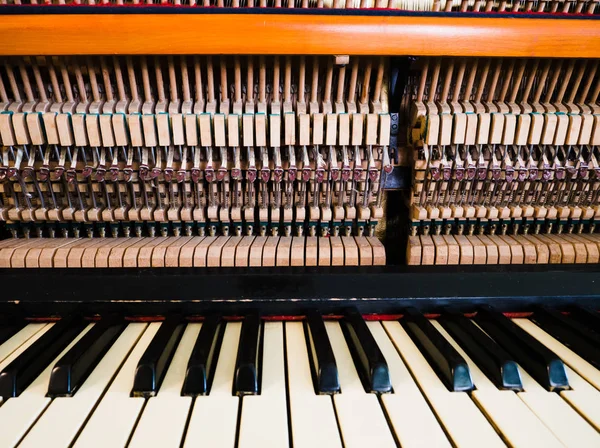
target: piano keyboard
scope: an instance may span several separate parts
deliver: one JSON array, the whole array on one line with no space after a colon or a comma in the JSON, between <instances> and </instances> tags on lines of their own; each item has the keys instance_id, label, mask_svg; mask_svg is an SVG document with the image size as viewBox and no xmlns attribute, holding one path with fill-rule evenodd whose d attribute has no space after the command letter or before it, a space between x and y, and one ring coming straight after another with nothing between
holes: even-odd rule
<instances>
[{"instance_id":1,"label":"piano keyboard","mask_svg":"<svg viewBox=\"0 0 600 448\"><path fill-rule=\"evenodd\" d=\"M249 314L242 319L225 319L212 314L199 323L171 315L161 322L128 322L108 316L94 323L73 317L51 322L3 321L0 330L0 447L184 446L297 447L484 447L600 447L600 341L599 314L579 307L567 315L542 307L526 317L510 318L488 307L469 318L451 311L431 319L409 308L399 320L365 320L354 310L337 320L309 313L304 321L261 320L258 314Z\"/></svg>"},{"instance_id":2,"label":"piano keyboard","mask_svg":"<svg viewBox=\"0 0 600 448\"><path fill-rule=\"evenodd\" d=\"M375 237L324 237L224 236L210 237L170 237L114 238L100 239L88 238L20 239L5 240L0 242L0 268L57 268L76 267L80 268L135 267L243 267L302 266L350 266L385 265L386 256L383 244Z\"/></svg>"}]
</instances>

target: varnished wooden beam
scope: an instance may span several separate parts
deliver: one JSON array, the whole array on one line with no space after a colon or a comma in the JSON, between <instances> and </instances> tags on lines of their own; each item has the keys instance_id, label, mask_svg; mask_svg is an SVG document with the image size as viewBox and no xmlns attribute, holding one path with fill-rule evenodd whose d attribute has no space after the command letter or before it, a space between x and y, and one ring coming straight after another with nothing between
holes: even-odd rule
<instances>
[{"instance_id":1,"label":"varnished wooden beam","mask_svg":"<svg viewBox=\"0 0 600 448\"><path fill-rule=\"evenodd\" d=\"M518 18L481 18L414 16L287 15L283 14L96 14L41 15L0 15L0 55L124 54L345 54L368 55L415 55L541 57L600 57L600 20Z\"/></svg>"}]
</instances>

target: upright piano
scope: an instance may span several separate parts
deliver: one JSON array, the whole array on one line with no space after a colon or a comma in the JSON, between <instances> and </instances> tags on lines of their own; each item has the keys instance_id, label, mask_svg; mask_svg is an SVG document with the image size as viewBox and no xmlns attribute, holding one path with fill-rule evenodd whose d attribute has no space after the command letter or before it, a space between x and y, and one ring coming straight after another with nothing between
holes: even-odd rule
<instances>
[{"instance_id":1,"label":"upright piano","mask_svg":"<svg viewBox=\"0 0 600 448\"><path fill-rule=\"evenodd\" d=\"M328 447L600 447L600 21L599 0L0 0L0 448L11 447Z\"/></svg>"}]
</instances>

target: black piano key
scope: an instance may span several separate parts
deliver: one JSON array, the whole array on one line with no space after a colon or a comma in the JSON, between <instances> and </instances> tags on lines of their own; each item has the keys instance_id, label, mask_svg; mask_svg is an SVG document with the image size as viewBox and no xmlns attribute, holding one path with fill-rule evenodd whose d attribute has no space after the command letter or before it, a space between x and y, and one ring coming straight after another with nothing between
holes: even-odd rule
<instances>
[{"instance_id":1,"label":"black piano key","mask_svg":"<svg viewBox=\"0 0 600 448\"><path fill-rule=\"evenodd\" d=\"M225 324L219 316L209 316L203 323L188 363L181 394L184 396L195 396L208 394L216 366Z\"/></svg>"},{"instance_id":2,"label":"black piano key","mask_svg":"<svg viewBox=\"0 0 600 448\"><path fill-rule=\"evenodd\" d=\"M462 357L454 348L437 330L426 317L414 309L407 309L401 321L402 325L413 340L420 349L429 363L449 390L457 392L474 390L474 386L468 365Z\"/></svg>"},{"instance_id":3,"label":"black piano key","mask_svg":"<svg viewBox=\"0 0 600 448\"><path fill-rule=\"evenodd\" d=\"M86 323L78 318L72 317L60 320L29 347L0 372L0 395L5 400L11 397L18 397L78 335L85 328Z\"/></svg>"},{"instance_id":4,"label":"black piano key","mask_svg":"<svg viewBox=\"0 0 600 448\"><path fill-rule=\"evenodd\" d=\"M392 388L388 366L384 357L366 323L357 310L352 309L347 311L344 318L341 322L343 331L358 372L368 392L385 393L391 392Z\"/></svg>"},{"instance_id":5,"label":"black piano key","mask_svg":"<svg viewBox=\"0 0 600 448\"><path fill-rule=\"evenodd\" d=\"M340 387L337 367L333 351L326 330L323 320L316 312L308 312L306 318L307 325L305 326L307 338L309 355L312 361L312 365L314 369L316 392L319 394L331 394L340 392Z\"/></svg>"},{"instance_id":6,"label":"black piano key","mask_svg":"<svg viewBox=\"0 0 600 448\"><path fill-rule=\"evenodd\" d=\"M132 396L137 397L148 397L156 395L165 376L169 365L183 333L185 326L180 316L170 316L165 319L138 363L135 373L132 391Z\"/></svg>"},{"instance_id":7,"label":"black piano key","mask_svg":"<svg viewBox=\"0 0 600 448\"><path fill-rule=\"evenodd\" d=\"M239 395L259 395L259 380L261 325L260 316L256 313L251 313L246 316L242 324L237 356L233 390L234 394Z\"/></svg>"},{"instance_id":8,"label":"black piano key","mask_svg":"<svg viewBox=\"0 0 600 448\"><path fill-rule=\"evenodd\" d=\"M472 360L499 389L522 391L523 387L518 365L509 354L470 320L461 314L451 312L444 315L438 320L443 327L464 350Z\"/></svg>"},{"instance_id":9,"label":"black piano key","mask_svg":"<svg viewBox=\"0 0 600 448\"><path fill-rule=\"evenodd\" d=\"M513 356L516 361L539 383L549 391L570 389L564 364L559 357L504 315L487 306L480 309L475 317L475 321L484 331Z\"/></svg>"},{"instance_id":10,"label":"black piano key","mask_svg":"<svg viewBox=\"0 0 600 448\"><path fill-rule=\"evenodd\" d=\"M111 317L100 321L77 342L55 365L51 373L48 390L48 396L52 397L65 396L72 396L87 378L113 344L127 325L120 319Z\"/></svg>"},{"instance_id":11,"label":"black piano key","mask_svg":"<svg viewBox=\"0 0 600 448\"><path fill-rule=\"evenodd\" d=\"M17 319L10 320L6 319L0 321L0 345L1 345L12 337L21 330L27 325L26 321L20 319L16 320Z\"/></svg>"},{"instance_id":12,"label":"black piano key","mask_svg":"<svg viewBox=\"0 0 600 448\"><path fill-rule=\"evenodd\" d=\"M591 331L585 326L580 325L577 321L573 320L557 311L543 306L540 306L535 309L531 320L552 336L597 368L600 368L600 335Z\"/></svg>"},{"instance_id":13,"label":"black piano key","mask_svg":"<svg viewBox=\"0 0 600 448\"><path fill-rule=\"evenodd\" d=\"M568 310L570 318L576 321L581 325L586 327L589 330L595 333L600 335L600 313L597 311L586 307L580 306L574 306Z\"/></svg>"}]
</instances>

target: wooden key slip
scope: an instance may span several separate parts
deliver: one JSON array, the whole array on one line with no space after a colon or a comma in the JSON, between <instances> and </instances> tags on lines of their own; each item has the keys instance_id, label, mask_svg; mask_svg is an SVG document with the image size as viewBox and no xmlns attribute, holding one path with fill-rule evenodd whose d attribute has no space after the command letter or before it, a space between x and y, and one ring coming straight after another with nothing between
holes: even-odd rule
<instances>
[{"instance_id":1,"label":"wooden key slip","mask_svg":"<svg viewBox=\"0 0 600 448\"><path fill-rule=\"evenodd\" d=\"M169 240L168 237L153 237L150 242L139 249L137 260L137 267L152 267L152 256L155 248Z\"/></svg>"},{"instance_id":2,"label":"wooden key slip","mask_svg":"<svg viewBox=\"0 0 600 448\"><path fill-rule=\"evenodd\" d=\"M63 244L56 246L51 247L44 245L39 252L39 256L35 257L33 255L36 251L35 247L27 254L26 263L26 267L32 267L49 268L54 267L54 256L56 252L59 248L75 244L81 239L75 238L69 238L63 240ZM30 259L29 257L33 257Z\"/></svg>"},{"instance_id":3,"label":"wooden key slip","mask_svg":"<svg viewBox=\"0 0 600 448\"><path fill-rule=\"evenodd\" d=\"M154 244L154 238L141 238L132 245L126 248L123 255L122 262L123 267L137 267L138 259L138 255L141 248L149 244Z\"/></svg>"},{"instance_id":4,"label":"wooden key slip","mask_svg":"<svg viewBox=\"0 0 600 448\"><path fill-rule=\"evenodd\" d=\"M292 243L292 237L281 237L277 249L276 262L276 266L290 266L290 258Z\"/></svg>"},{"instance_id":5,"label":"wooden key slip","mask_svg":"<svg viewBox=\"0 0 600 448\"><path fill-rule=\"evenodd\" d=\"M419 236L420 240L421 252L421 265L433 265L435 261L435 246L433 242L432 237L428 235Z\"/></svg>"},{"instance_id":6,"label":"wooden key slip","mask_svg":"<svg viewBox=\"0 0 600 448\"><path fill-rule=\"evenodd\" d=\"M600 254L600 235L596 234L587 234L584 233L576 235L579 237L583 240L584 240L588 241L596 245L597 249L597 250ZM594 254L594 251L588 247L588 256L590 253Z\"/></svg>"},{"instance_id":7,"label":"wooden key slip","mask_svg":"<svg viewBox=\"0 0 600 448\"><path fill-rule=\"evenodd\" d=\"M266 243L267 237L265 236L257 236L254 240L250 248L249 257L249 267L258 267L262 266L262 260L264 245Z\"/></svg>"},{"instance_id":8,"label":"wooden key slip","mask_svg":"<svg viewBox=\"0 0 600 448\"><path fill-rule=\"evenodd\" d=\"M6 246L0 248L0 267L8 268L11 267L11 258L16 249L19 248L28 249L34 247L38 244L35 240L18 240L8 240Z\"/></svg>"},{"instance_id":9,"label":"wooden key slip","mask_svg":"<svg viewBox=\"0 0 600 448\"><path fill-rule=\"evenodd\" d=\"M329 237L318 237L318 266L331 266L331 246Z\"/></svg>"},{"instance_id":10,"label":"wooden key slip","mask_svg":"<svg viewBox=\"0 0 600 448\"><path fill-rule=\"evenodd\" d=\"M512 256L511 252L510 247L506 242L497 235L486 235L487 239L496 246L498 253L498 264L511 264L512 260Z\"/></svg>"},{"instance_id":11,"label":"wooden key slip","mask_svg":"<svg viewBox=\"0 0 600 448\"><path fill-rule=\"evenodd\" d=\"M511 264L524 264L524 255L523 248L515 239L510 236L506 235L498 235L499 239L503 241L509 246L511 254Z\"/></svg>"},{"instance_id":12,"label":"wooden key slip","mask_svg":"<svg viewBox=\"0 0 600 448\"><path fill-rule=\"evenodd\" d=\"M305 266L318 266L318 241L317 237L305 237Z\"/></svg>"},{"instance_id":13,"label":"wooden key slip","mask_svg":"<svg viewBox=\"0 0 600 448\"><path fill-rule=\"evenodd\" d=\"M586 263L598 263L600 260L600 253L598 245L595 241L585 238L584 234L569 234L569 236L572 240L580 243L584 245L587 253L587 258Z\"/></svg>"},{"instance_id":14,"label":"wooden key slip","mask_svg":"<svg viewBox=\"0 0 600 448\"><path fill-rule=\"evenodd\" d=\"M522 245L524 258L524 264L535 264L539 263L537 254L536 245L532 243L527 239L522 237L525 235L517 235L513 237L518 243Z\"/></svg>"},{"instance_id":15,"label":"wooden key slip","mask_svg":"<svg viewBox=\"0 0 600 448\"><path fill-rule=\"evenodd\" d=\"M553 241L559 245L561 252L561 263L566 264L571 264L575 263L576 255L574 246L569 242L563 239L558 237L559 235L550 234L546 234L544 237Z\"/></svg>"},{"instance_id":16,"label":"wooden key slip","mask_svg":"<svg viewBox=\"0 0 600 448\"><path fill-rule=\"evenodd\" d=\"M290 266L305 266L305 237L293 237L292 242L290 256Z\"/></svg>"},{"instance_id":17,"label":"wooden key slip","mask_svg":"<svg viewBox=\"0 0 600 448\"><path fill-rule=\"evenodd\" d=\"M221 236L217 237L216 241L211 244L208 250L207 255L207 267L221 267L221 257L223 248L229 239L231 237Z\"/></svg>"},{"instance_id":18,"label":"wooden key slip","mask_svg":"<svg viewBox=\"0 0 600 448\"><path fill-rule=\"evenodd\" d=\"M435 256L434 265L446 265L448 262L448 245L442 235L435 235L431 236L433 243L435 247Z\"/></svg>"},{"instance_id":19,"label":"wooden key slip","mask_svg":"<svg viewBox=\"0 0 600 448\"><path fill-rule=\"evenodd\" d=\"M210 246L215 243L218 237L214 236L210 236L204 238L196 247L194 252L193 265L195 267L207 267L207 259L208 251Z\"/></svg>"},{"instance_id":20,"label":"wooden key slip","mask_svg":"<svg viewBox=\"0 0 600 448\"><path fill-rule=\"evenodd\" d=\"M249 261L250 249L254 241L255 237L253 236L243 236L242 241L238 244L236 248L235 261L235 267L245 267L249 265Z\"/></svg>"},{"instance_id":21,"label":"wooden key slip","mask_svg":"<svg viewBox=\"0 0 600 448\"><path fill-rule=\"evenodd\" d=\"M271 267L276 266L276 262L277 250L280 239L280 237L268 236L263 248L262 262L261 266L266 267Z\"/></svg>"},{"instance_id":22,"label":"wooden key slip","mask_svg":"<svg viewBox=\"0 0 600 448\"><path fill-rule=\"evenodd\" d=\"M562 234L558 235L554 236L563 240L568 244L571 244L573 247L575 258L574 263L579 264L587 262L588 255L586 245L585 243L575 238L572 238L572 235L566 234Z\"/></svg>"},{"instance_id":23,"label":"wooden key slip","mask_svg":"<svg viewBox=\"0 0 600 448\"><path fill-rule=\"evenodd\" d=\"M562 251L560 245L552 239L547 238L547 235L541 234L534 235L529 235L530 239L534 239L544 244L548 249L549 254L549 258L548 262L551 264L558 264L562 262Z\"/></svg>"},{"instance_id":24,"label":"wooden key slip","mask_svg":"<svg viewBox=\"0 0 600 448\"><path fill-rule=\"evenodd\" d=\"M40 239L38 241L38 245L32 247L30 246L25 246L25 248L17 248L13 254L10 261L11 267L16 268L21 268L30 267L33 263L37 268L38 259L42 249L46 247L56 247L62 245L59 243L65 244L65 240L50 240ZM30 266L26 266L29 259Z\"/></svg>"},{"instance_id":25,"label":"wooden key slip","mask_svg":"<svg viewBox=\"0 0 600 448\"><path fill-rule=\"evenodd\" d=\"M487 250L486 246L477 236L471 235L466 235L465 237L472 247L473 253L473 264L480 265L488 264L487 259Z\"/></svg>"},{"instance_id":26,"label":"wooden key slip","mask_svg":"<svg viewBox=\"0 0 600 448\"><path fill-rule=\"evenodd\" d=\"M459 264L464 265L472 265L474 261L474 251L473 246L466 236L462 235L456 235L454 237L458 245L460 252L460 259Z\"/></svg>"},{"instance_id":27,"label":"wooden key slip","mask_svg":"<svg viewBox=\"0 0 600 448\"><path fill-rule=\"evenodd\" d=\"M406 261L408 265L420 265L422 257L422 248L419 236L409 236L408 239L407 246Z\"/></svg>"},{"instance_id":28,"label":"wooden key slip","mask_svg":"<svg viewBox=\"0 0 600 448\"><path fill-rule=\"evenodd\" d=\"M381 241L376 237L366 237L367 241L368 241L372 248L373 258L373 265L381 266L386 264L386 258L385 247Z\"/></svg>"},{"instance_id":29,"label":"wooden key slip","mask_svg":"<svg viewBox=\"0 0 600 448\"><path fill-rule=\"evenodd\" d=\"M140 244L143 238L137 237L127 238L122 243L117 246L112 248L108 256L107 261L108 264L107 267L114 268L118 268L123 267L125 253L128 248L137 244ZM97 256L96 264L99 265L103 264L105 260L99 260Z\"/></svg>"},{"instance_id":30,"label":"wooden key slip","mask_svg":"<svg viewBox=\"0 0 600 448\"><path fill-rule=\"evenodd\" d=\"M193 237L180 237L176 240L175 240L168 245L165 252L164 261L164 267L179 267L179 258L182 247L191 241L192 241Z\"/></svg>"},{"instance_id":31,"label":"wooden key slip","mask_svg":"<svg viewBox=\"0 0 600 448\"><path fill-rule=\"evenodd\" d=\"M167 250L171 244L175 243L180 237L167 237L164 241L157 245L152 252L150 261L151 263L151 267L165 267L165 258Z\"/></svg>"},{"instance_id":32,"label":"wooden key slip","mask_svg":"<svg viewBox=\"0 0 600 448\"><path fill-rule=\"evenodd\" d=\"M331 266L342 266L345 264L344 253L344 247L340 236L336 237L329 237L331 249Z\"/></svg>"},{"instance_id":33,"label":"wooden key slip","mask_svg":"<svg viewBox=\"0 0 600 448\"><path fill-rule=\"evenodd\" d=\"M195 248L202 242L205 237L198 236L194 236L186 243L182 246L179 252L179 267L193 267Z\"/></svg>"},{"instance_id":34,"label":"wooden key slip","mask_svg":"<svg viewBox=\"0 0 600 448\"><path fill-rule=\"evenodd\" d=\"M443 235L443 239L448 247L448 254L447 265L458 265L460 262L460 249L456 240L454 236L450 235Z\"/></svg>"},{"instance_id":35,"label":"wooden key slip","mask_svg":"<svg viewBox=\"0 0 600 448\"><path fill-rule=\"evenodd\" d=\"M345 266L359 266L359 255L358 248L355 241L353 237L342 236L341 239L344 246L345 260Z\"/></svg>"},{"instance_id":36,"label":"wooden key slip","mask_svg":"<svg viewBox=\"0 0 600 448\"><path fill-rule=\"evenodd\" d=\"M548 246L544 243L535 237L535 235L519 235L520 239L527 241L534 246L537 258L536 261L537 264L548 264L550 260L550 252Z\"/></svg>"},{"instance_id":37,"label":"wooden key slip","mask_svg":"<svg viewBox=\"0 0 600 448\"><path fill-rule=\"evenodd\" d=\"M91 239L84 241L76 246L73 246L69 252L66 261L66 267L73 268L81 268L83 256L87 249L91 248L95 249L104 242L103 241L94 239ZM88 251L86 255L89 254L90 257L95 257L95 250L91 251ZM85 264L88 264L87 260Z\"/></svg>"},{"instance_id":38,"label":"wooden key slip","mask_svg":"<svg viewBox=\"0 0 600 448\"><path fill-rule=\"evenodd\" d=\"M364 266L371 266L373 263L373 254L371 246L365 237L354 237L358 248L359 254L359 265Z\"/></svg>"},{"instance_id":39,"label":"wooden key slip","mask_svg":"<svg viewBox=\"0 0 600 448\"><path fill-rule=\"evenodd\" d=\"M109 250L120 243L120 239L110 239L108 240L104 240L99 242L99 244L86 248L83 252L81 259L81 267L86 268L91 268L96 267L95 261L99 251L108 248Z\"/></svg>"},{"instance_id":40,"label":"wooden key slip","mask_svg":"<svg viewBox=\"0 0 600 448\"><path fill-rule=\"evenodd\" d=\"M491 240L485 235L476 235L476 238L484 245L486 253L486 264L491 265L498 264L499 259L498 246Z\"/></svg>"},{"instance_id":41,"label":"wooden key slip","mask_svg":"<svg viewBox=\"0 0 600 448\"><path fill-rule=\"evenodd\" d=\"M242 240L243 236L232 236L223 247L221 255L221 267L235 267L235 261L236 249L238 245Z\"/></svg>"},{"instance_id":42,"label":"wooden key slip","mask_svg":"<svg viewBox=\"0 0 600 448\"><path fill-rule=\"evenodd\" d=\"M35 265L38 261L37 258L43 248L48 246L52 247L52 246L56 247L56 242L60 242L62 240L51 240L49 241L42 239L37 240L38 244L34 246L30 245L26 245L19 247L15 249L10 258L10 267L15 268L26 268L26 259L30 258L31 259L35 258Z\"/></svg>"}]
</instances>

